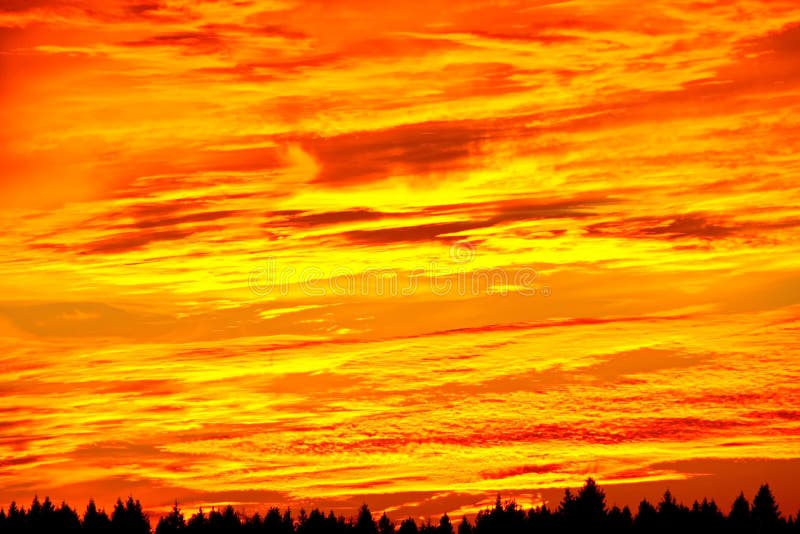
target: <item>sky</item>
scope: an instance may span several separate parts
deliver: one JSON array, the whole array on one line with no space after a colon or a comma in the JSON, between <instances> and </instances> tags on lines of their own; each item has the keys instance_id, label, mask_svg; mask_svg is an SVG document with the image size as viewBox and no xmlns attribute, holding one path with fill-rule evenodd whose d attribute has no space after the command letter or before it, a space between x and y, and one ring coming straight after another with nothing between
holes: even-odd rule
<instances>
[{"instance_id":1,"label":"sky","mask_svg":"<svg viewBox=\"0 0 800 534\"><path fill-rule=\"evenodd\" d=\"M667 487L681 501L714 496L726 511L740 490L750 497L767 481L786 515L800 509L800 118L800 5L794 0L441 2L149 0L4 0L0 11L0 507L46 495L82 508L90 497L108 509L118 496L135 495L155 517L178 500L187 511L228 503L249 513L276 504L354 512L363 501L395 518L474 513L501 495L525 506L557 504L563 490L594 476L613 504L635 506L644 496L655 501Z\"/></svg>"}]
</instances>

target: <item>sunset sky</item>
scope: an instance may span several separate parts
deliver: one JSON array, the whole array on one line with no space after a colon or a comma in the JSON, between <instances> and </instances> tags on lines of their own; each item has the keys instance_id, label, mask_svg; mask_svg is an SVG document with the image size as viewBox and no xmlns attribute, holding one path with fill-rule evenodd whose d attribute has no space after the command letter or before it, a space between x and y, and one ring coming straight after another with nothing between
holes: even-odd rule
<instances>
[{"instance_id":1,"label":"sunset sky","mask_svg":"<svg viewBox=\"0 0 800 534\"><path fill-rule=\"evenodd\" d=\"M800 509L800 31L798 0L627 2L605 0L490 2L167 0L1 0L0 22L0 506L48 495L82 509L90 496L108 508L118 496L134 495L156 516L176 499L187 509L229 503L248 513L275 504L353 511L363 502L396 518L475 512L501 494L526 506L557 503L563 490L593 476L607 491L609 504L632 505L670 489L683 502L713 495L726 511L741 489L751 499L759 484L769 482L785 515Z\"/></svg>"}]
</instances>

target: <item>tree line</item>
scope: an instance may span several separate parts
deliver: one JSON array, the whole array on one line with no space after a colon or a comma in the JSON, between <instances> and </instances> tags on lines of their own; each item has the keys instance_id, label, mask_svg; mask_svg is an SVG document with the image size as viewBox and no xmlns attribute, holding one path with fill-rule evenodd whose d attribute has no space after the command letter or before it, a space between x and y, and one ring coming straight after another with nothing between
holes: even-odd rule
<instances>
[{"instance_id":1,"label":"tree line","mask_svg":"<svg viewBox=\"0 0 800 534\"><path fill-rule=\"evenodd\" d=\"M690 507L678 502L667 490L661 501L653 504L643 499L634 514L629 507L609 507L603 490L590 477L576 494L567 488L560 503L551 509L544 505L526 510L512 500L503 502L498 494L494 507L480 511L472 521L465 516L455 525L446 513L435 523L430 520L419 522L409 517L395 524L384 512L377 521L365 503L355 517L347 518L330 511L327 515L316 508L308 512L302 508L295 517L289 507L284 511L272 506L265 514L244 515L230 506L205 512L201 509L187 519L176 502L171 512L159 519L153 534L220 534L234 532L242 534L568 534L576 533L685 534L717 533L742 534L800 533L800 513L784 518L768 485L761 486L750 504L742 492L726 515L713 500L695 501ZM0 508L0 534L152 534L150 520L139 501L130 497L125 501L118 499L110 515L90 501L81 516L64 502L57 507L47 498L42 502L36 496L28 510L12 501L7 511Z\"/></svg>"}]
</instances>

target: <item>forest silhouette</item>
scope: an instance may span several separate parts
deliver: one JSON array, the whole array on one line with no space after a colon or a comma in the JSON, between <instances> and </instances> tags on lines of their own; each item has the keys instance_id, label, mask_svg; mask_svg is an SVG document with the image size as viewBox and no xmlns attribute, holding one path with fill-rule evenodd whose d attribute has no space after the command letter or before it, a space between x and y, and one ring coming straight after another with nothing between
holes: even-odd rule
<instances>
[{"instance_id":1,"label":"forest silhouette","mask_svg":"<svg viewBox=\"0 0 800 534\"><path fill-rule=\"evenodd\" d=\"M642 499L635 513L628 508L609 507L603 490L590 477L581 489L574 493L568 488L557 507L549 508L545 505L525 510L514 501L502 501L499 495L494 506L481 511L471 520L464 515L456 525L446 513L436 523L430 520L419 522L410 517L395 523L384 512L376 522L367 504L362 505L355 517L346 518L331 511L327 514L315 508L309 512L301 509L295 517L290 509L270 508L263 517L258 513L249 516L239 513L232 506L206 511L200 510L187 519L176 502L171 512L159 519L154 530L140 502L130 497L125 501L118 499L110 515L90 501L82 515L63 502L57 507L47 498L42 502L36 496L28 510L12 501L8 509L0 509L0 533L17 534L27 533L154 534L213 534L234 532L272 534L461 534L614 533L696 534L705 533L800 533L799 514L784 518L768 485L761 486L750 504L742 492L726 515L713 500L696 501L690 506L679 503L668 490L656 505Z\"/></svg>"}]
</instances>

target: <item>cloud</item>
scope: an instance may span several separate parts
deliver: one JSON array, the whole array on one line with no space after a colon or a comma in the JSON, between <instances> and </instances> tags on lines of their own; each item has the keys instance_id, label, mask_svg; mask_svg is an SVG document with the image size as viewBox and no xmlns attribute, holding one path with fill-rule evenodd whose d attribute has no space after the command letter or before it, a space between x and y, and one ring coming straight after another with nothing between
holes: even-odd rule
<instances>
[{"instance_id":1,"label":"cloud","mask_svg":"<svg viewBox=\"0 0 800 534\"><path fill-rule=\"evenodd\" d=\"M356 230L343 233L344 238L354 243L365 244L388 244L402 242L429 241L440 239L446 241L453 241L461 239L461 237L447 235L483 227L481 222L454 222L452 223L438 223L373 230Z\"/></svg>"},{"instance_id":2,"label":"cloud","mask_svg":"<svg viewBox=\"0 0 800 534\"><path fill-rule=\"evenodd\" d=\"M569 468L569 464L559 463L545 463L543 464L526 464L508 469L498 470L488 470L481 473L482 477L487 480L499 480L511 477L528 474L537 474L557 472L562 471Z\"/></svg>"},{"instance_id":3,"label":"cloud","mask_svg":"<svg viewBox=\"0 0 800 534\"><path fill-rule=\"evenodd\" d=\"M89 243L82 251L86 254L115 254L124 253L143 248L150 244L163 241L176 241L185 239L191 236L198 231L194 229L190 230L189 229L181 230L173 229L167 230L128 232L119 234Z\"/></svg>"},{"instance_id":4,"label":"cloud","mask_svg":"<svg viewBox=\"0 0 800 534\"><path fill-rule=\"evenodd\" d=\"M390 213L377 211L372 209L361 208L338 211L334 211L311 213L300 211L293 212L288 214L287 221L290 225L308 226L311 227L318 226L335 225L343 223L370 221L378 220L389 217L400 217L412 215L405 213Z\"/></svg>"},{"instance_id":5,"label":"cloud","mask_svg":"<svg viewBox=\"0 0 800 534\"><path fill-rule=\"evenodd\" d=\"M686 354L679 351L654 348L644 348L603 356L601 362L586 368L584 372L603 380L613 381L625 376L648 373L655 373L667 369L686 368L702 363L708 363L712 355L700 355Z\"/></svg>"},{"instance_id":6,"label":"cloud","mask_svg":"<svg viewBox=\"0 0 800 534\"><path fill-rule=\"evenodd\" d=\"M800 225L800 219L791 219L767 221L740 221L729 215L715 215L699 213L689 213L685 214L639 217L590 224L586 228L587 235L598 237L621 237L633 239L662 239L671 240L696 239L711 241L729 238L757 238L767 231L795 227Z\"/></svg>"},{"instance_id":7,"label":"cloud","mask_svg":"<svg viewBox=\"0 0 800 534\"><path fill-rule=\"evenodd\" d=\"M464 164L466 159L478 155L481 151L481 141L489 135L488 125L481 126L466 121L462 122L433 122L404 125L379 131L350 133L332 137L309 140L304 143L304 148L315 157L321 168L313 182L323 185L343 185L365 183L384 180L397 175L419 176L438 171L451 171Z\"/></svg>"},{"instance_id":8,"label":"cloud","mask_svg":"<svg viewBox=\"0 0 800 534\"><path fill-rule=\"evenodd\" d=\"M800 50L800 23L795 22L787 24L781 28L770 32L765 35L744 39L739 45L741 52L745 54L750 53L767 53L785 57L787 59L794 58Z\"/></svg>"},{"instance_id":9,"label":"cloud","mask_svg":"<svg viewBox=\"0 0 800 534\"><path fill-rule=\"evenodd\" d=\"M158 46L179 47L183 49L183 53L190 54L204 54L217 53L226 49L227 45L224 39L213 31L193 32L188 32L180 32L164 34L159 34L140 40L124 42L122 45L132 47L145 47Z\"/></svg>"},{"instance_id":10,"label":"cloud","mask_svg":"<svg viewBox=\"0 0 800 534\"><path fill-rule=\"evenodd\" d=\"M415 214L406 212L407 216L413 215L433 217L437 216L460 220L384 228L373 230L354 230L341 233L348 241L360 244L403 243L438 240L447 242L464 239L464 234L472 230L486 229L503 224L537 220L581 218L591 216L593 207L605 203L605 199L591 198L530 202L511 199L493 202L469 203L450 205L430 206Z\"/></svg>"},{"instance_id":11,"label":"cloud","mask_svg":"<svg viewBox=\"0 0 800 534\"><path fill-rule=\"evenodd\" d=\"M55 303L27 304L7 303L0 305L0 313L6 317L21 329L39 336L50 337L72 337L117 336L138 338L142 336L157 335L169 330L169 324L162 315L155 313L132 312L107 304L87 302L57 302Z\"/></svg>"},{"instance_id":12,"label":"cloud","mask_svg":"<svg viewBox=\"0 0 800 534\"><path fill-rule=\"evenodd\" d=\"M143 229L158 227L169 227L180 224L213 221L230 218L239 214L237 210L218 210L216 211L206 211L184 214L172 217L162 218L155 218L139 220L130 225L121 225L122 228L129 227Z\"/></svg>"}]
</instances>

